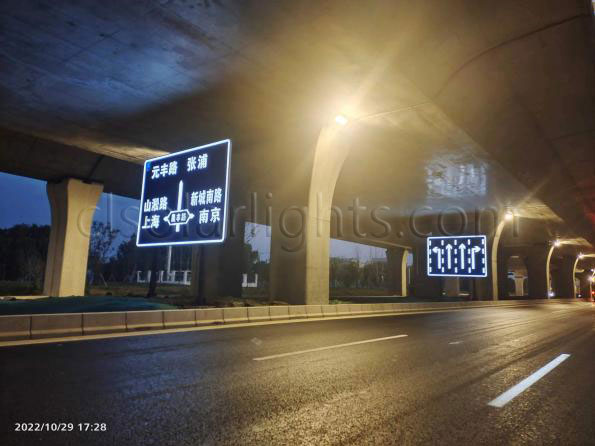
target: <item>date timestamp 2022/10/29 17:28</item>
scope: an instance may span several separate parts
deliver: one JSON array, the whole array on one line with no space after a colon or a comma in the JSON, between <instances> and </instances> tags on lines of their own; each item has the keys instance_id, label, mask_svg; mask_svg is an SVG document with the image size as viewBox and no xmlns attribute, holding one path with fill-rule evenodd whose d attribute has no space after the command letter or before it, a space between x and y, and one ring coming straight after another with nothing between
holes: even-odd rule
<instances>
[{"instance_id":1,"label":"date timestamp 2022/10/29 17:28","mask_svg":"<svg viewBox=\"0 0 595 446\"><path fill-rule=\"evenodd\" d=\"M58 422L46 423L28 422L18 423L18 422L14 424L14 432L71 432L75 431L80 432L104 432L108 430L107 423L90 423L86 422L78 423L70 423Z\"/></svg>"}]
</instances>

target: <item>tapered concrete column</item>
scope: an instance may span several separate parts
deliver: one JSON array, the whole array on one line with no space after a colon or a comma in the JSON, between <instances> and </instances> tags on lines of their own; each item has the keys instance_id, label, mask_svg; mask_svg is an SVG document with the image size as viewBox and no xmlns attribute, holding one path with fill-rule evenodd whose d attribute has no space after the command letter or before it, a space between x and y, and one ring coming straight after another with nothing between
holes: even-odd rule
<instances>
[{"instance_id":1,"label":"tapered concrete column","mask_svg":"<svg viewBox=\"0 0 595 446\"><path fill-rule=\"evenodd\" d=\"M407 283L407 258L409 251L405 248L396 247L386 249L389 291L401 296L408 296Z\"/></svg>"},{"instance_id":2,"label":"tapered concrete column","mask_svg":"<svg viewBox=\"0 0 595 446\"><path fill-rule=\"evenodd\" d=\"M272 211L271 234L270 294L272 299L284 301L294 304L314 304L329 303L329 263L331 207L335 186L342 167L349 151L350 139L347 134L348 129L332 123L320 132L314 151L305 170L297 171L310 180L304 183L304 176L293 175L287 179L286 187L276 195L276 203Z\"/></svg>"},{"instance_id":3,"label":"tapered concrete column","mask_svg":"<svg viewBox=\"0 0 595 446\"><path fill-rule=\"evenodd\" d=\"M561 260L559 267L555 274L553 283L555 284L554 291L556 297L565 298L574 298L576 294L574 281L575 277L575 271L577 260L578 260L576 256L564 256Z\"/></svg>"},{"instance_id":4,"label":"tapered concrete column","mask_svg":"<svg viewBox=\"0 0 595 446\"><path fill-rule=\"evenodd\" d=\"M550 260L554 247L549 245L537 245L528 249L528 255L526 259L529 283L529 297L537 299L545 299L549 298L550 272Z\"/></svg>"},{"instance_id":5,"label":"tapered concrete column","mask_svg":"<svg viewBox=\"0 0 595 446\"><path fill-rule=\"evenodd\" d=\"M103 186L99 184L91 184L75 179L70 178L57 183L47 183L47 190L51 211L51 227L44 281L44 294L54 297L75 296L84 296L90 235L90 230L97 202L103 190Z\"/></svg>"}]
</instances>

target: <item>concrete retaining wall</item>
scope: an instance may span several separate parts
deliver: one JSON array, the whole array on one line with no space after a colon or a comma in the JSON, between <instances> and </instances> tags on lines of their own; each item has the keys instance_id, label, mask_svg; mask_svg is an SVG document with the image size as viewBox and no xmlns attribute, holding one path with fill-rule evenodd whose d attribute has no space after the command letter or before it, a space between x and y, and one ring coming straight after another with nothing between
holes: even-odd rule
<instances>
[{"instance_id":1,"label":"concrete retaining wall","mask_svg":"<svg viewBox=\"0 0 595 446\"><path fill-rule=\"evenodd\" d=\"M269 306L174 310L140 311L96 313L51 314L0 316L0 341L45 338L52 338L143 330L149 330L224 324L295 319L304 318L345 317L380 314L403 313L421 311L440 311L454 309L496 306L512 306L559 303L585 303L580 299L542 299L538 300L521 300L457 302L361 304L318 305Z\"/></svg>"}]
</instances>

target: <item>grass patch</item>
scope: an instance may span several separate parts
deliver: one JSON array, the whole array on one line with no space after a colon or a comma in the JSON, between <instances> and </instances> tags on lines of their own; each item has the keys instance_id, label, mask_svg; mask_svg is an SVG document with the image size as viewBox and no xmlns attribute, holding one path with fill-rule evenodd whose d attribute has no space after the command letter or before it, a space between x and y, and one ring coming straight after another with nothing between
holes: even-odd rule
<instances>
[{"instance_id":1,"label":"grass patch","mask_svg":"<svg viewBox=\"0 0 595 446\"><path fill-rule=\"evenodd\" d=\"M339 298L347 296L390 296L395 293L387 289L377 288L330 288L330 296Z\"/></svg>"},{"instance_id":2,"label":"grass patch","mask_svg":"<svg viewBox=\"0 0 595 446\"><path fill-rule=\"evenodd\" d=\"M106 297L79 297L57 298L44 298L32 300L22 300L0 301L0 315L33 314L79 313L86 312L101 312L126 311L176 309L177 307L169 304L157 302L142 298L136 298L108 296Z\"/></svg>"},{"instance_id":3,"label":"grass patch","mask_svg":"<svg viewBox=\"0 0 595 446\"><path fill-rule=\"evenodd\" d=\"M31 282L11 281L0 281L0 296L15 295L21 295L25 296L32 295L38 295L41 293L41 289L35 284Z\"/></svg>"}]
</instances>

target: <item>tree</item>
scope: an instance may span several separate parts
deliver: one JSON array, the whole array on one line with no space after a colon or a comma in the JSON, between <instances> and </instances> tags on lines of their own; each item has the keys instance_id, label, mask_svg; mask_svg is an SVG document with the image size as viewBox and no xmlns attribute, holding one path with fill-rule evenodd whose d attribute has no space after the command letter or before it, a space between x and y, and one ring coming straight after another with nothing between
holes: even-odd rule
<instances>
[{"instance_id":1,"label":"tree","mask_svg":"<svg viewBox=\"0 0 595 446\"><path fill-rule=\"evenodd\" d=\"M150 264L145 251L139 250L136 244L136 234L132 234L128 240L123 242L119 245L115 255L110 261L106 268L108 274L116 279L117 281L130 282L134 281L137 270L146 268Z\"/></svg>"},{"instance_id":2,"label":"tree","mask_svg":"<svg viewBox=\"0 0 595 446\"><path fill-rule=\"evenodd\" d=\"M102 269L108 262L113 255L112 252L113 244L120 231L116 229L112 229L111 225L100 222L93 222L91 229L91 233L89 251L89 269L91 273L90 282L92 285L96 276L101 278L105 285L106 284Z\"/></svg>"},{"instance_id":3,"label":"tree","mask_svg":"<svg viewBox=\"0 0 595 446\"><path fill-rule=\"evenodd\" d=\"M40 287L43 277L43 272L45 268L49 239L50 227L46 225L44 226L19 224L7 229L0 229L0 280L15 281L27 281L33 283L36 287Z\"/></svg>"},{"instance_id":4,"label":"tree","mask_svg":"<svg viewBox=\"0 0 595 446\"><path fill-rule=\"evenodd\" d=\"M357 287L358 283L359 283L360 269L358 261L353 259L341 259L337 272L338 280L343 286L348 288L353 287Z\"/></svg>"}]
</instances>

